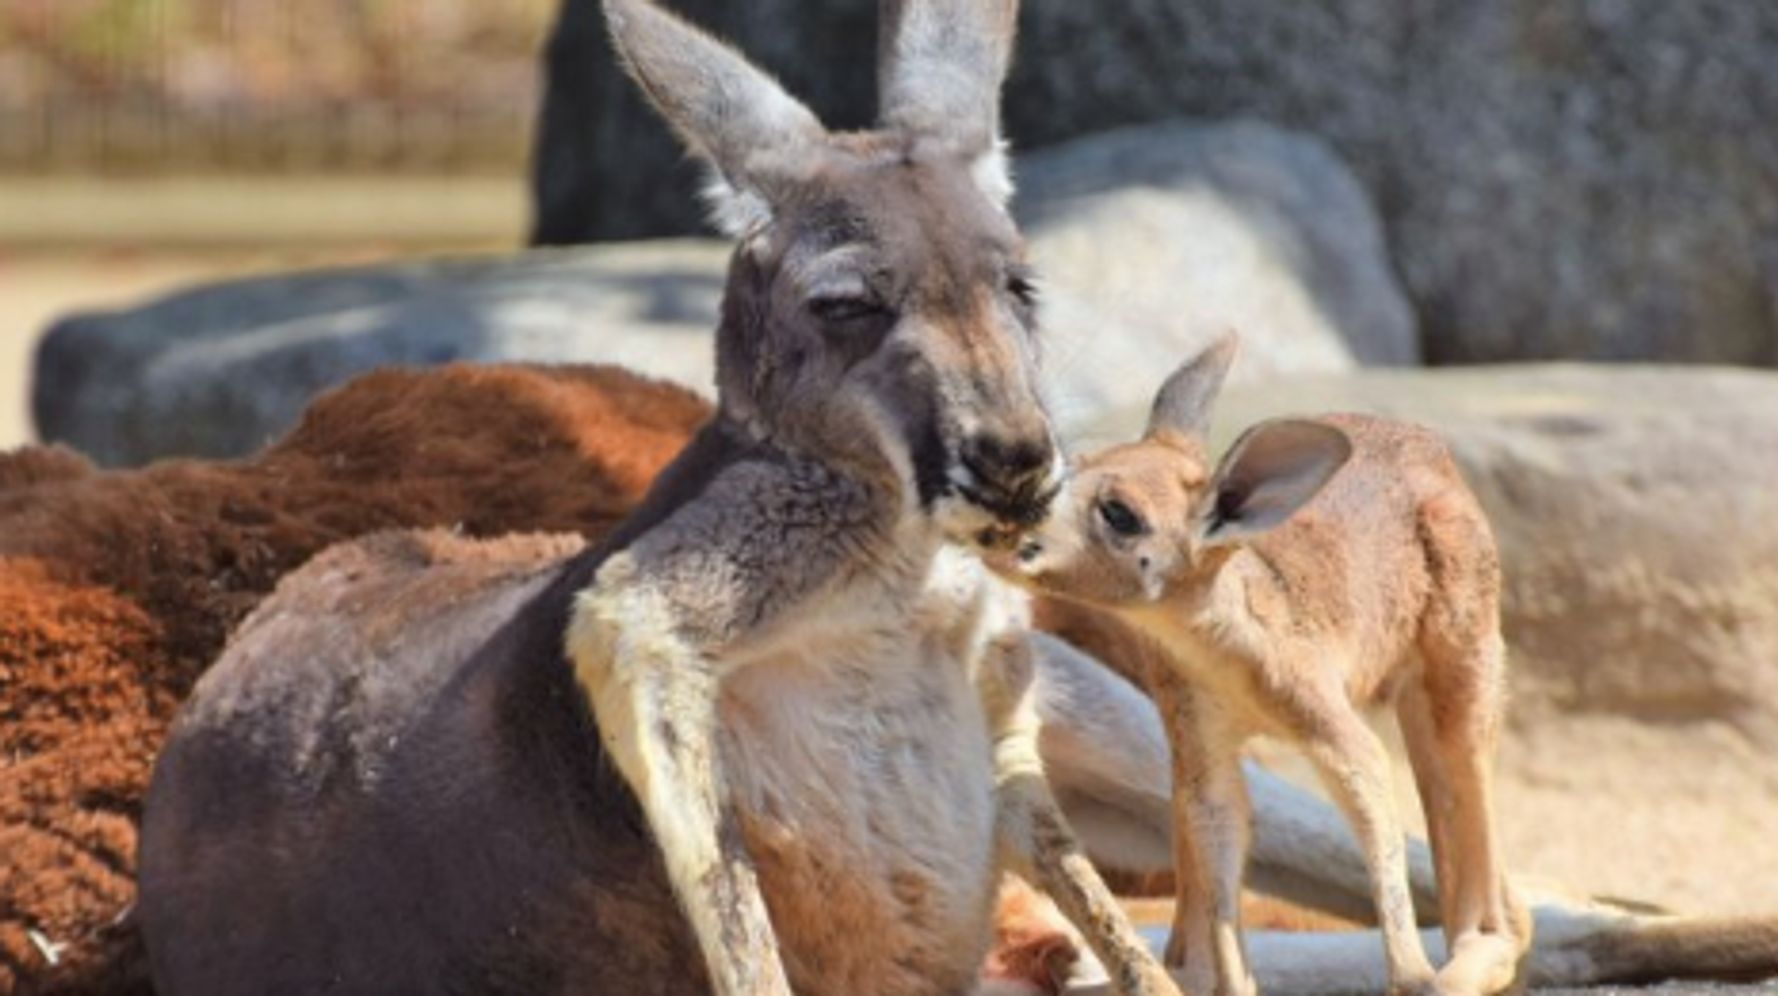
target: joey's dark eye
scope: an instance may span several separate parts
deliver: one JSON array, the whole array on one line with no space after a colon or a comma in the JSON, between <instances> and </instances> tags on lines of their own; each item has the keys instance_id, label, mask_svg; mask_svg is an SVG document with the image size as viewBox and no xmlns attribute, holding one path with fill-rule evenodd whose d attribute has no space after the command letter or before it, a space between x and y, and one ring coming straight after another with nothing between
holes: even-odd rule
<instances>
[{"instance_id":1,"label":"joey's dark eye","mask_svg":"<svg viewBox=\"0 0 1778 996\"><path fill-rule=\"evenodd\" d=\"M818 319L829 324L841 324L867 319L880 318L888 315L888 309L873 298L861 296L834 296L813 298L808 303L809 310Z\"/></svg>"},{"instance_id":2,"label":"joey's dark eye","mask_svg":"<svg viewBox=\"0 0 1778 996\"><path fill-rule=\"evenodd\" d=\"M1141 517L1123 502L1114 498L1108 498L1098 501L1097 510L1100 517L1113 532L1121 536L1135 536L1146 532L1146 527Z\"/></svg>"}]
</instances>

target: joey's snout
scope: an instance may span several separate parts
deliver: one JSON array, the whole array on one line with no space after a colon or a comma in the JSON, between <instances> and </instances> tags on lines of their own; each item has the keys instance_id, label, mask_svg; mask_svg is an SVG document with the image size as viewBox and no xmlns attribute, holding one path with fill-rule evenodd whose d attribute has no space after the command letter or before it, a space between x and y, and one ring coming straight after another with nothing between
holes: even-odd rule
<instances>
[{"instance_id":1,"label":"joey's snout","mask_svg":"<svg viewBox=\"0 0 1778 996\"><path fill-rule=\"evenodd\" d=\"M1054 584L1056 571L1067 567L1073 558L1070 553L1071 545L1059 529L1058 517L1065 515L1064 500L1059 499L1043 521L1031 527L1003 530L978 537L979 553L987 567L1002 578L1024 587L1039 591L1046 591Z\"/></svg>"}]
</instances>

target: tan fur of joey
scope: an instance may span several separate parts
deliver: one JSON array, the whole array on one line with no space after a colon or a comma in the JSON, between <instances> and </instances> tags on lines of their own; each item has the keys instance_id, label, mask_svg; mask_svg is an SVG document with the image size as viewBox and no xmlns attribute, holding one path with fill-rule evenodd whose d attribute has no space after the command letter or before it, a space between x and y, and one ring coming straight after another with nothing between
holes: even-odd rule
<instances>
[{"instance_id":1,"label":"tan fur of joey","mask_svg":"<svg viewBox=\"0 0 1778 996\"><path fill-rule=\"evenodd\" d=\"M1167 436L1112 448L1083 459L1073 473L1068 492L1057 501L1048 524L1022 546L1019 555L1030 567L1023 573L1045 591L1061 595L1078 594L1098 601L1128 603L1157 600L1179 575L1204 556L1187 530L1204 495L1210 472L1200 447L1184 437Z\"/></svg>"},{"instance_id":2,"label":"tan fur of joey","mask_svg":"<svg viewBox=\"0 0 1778 996\"><path fill-rule=\"evenodd\" d=\"M1143 440L1082 458L1049 519L1014 552L989 556L994 569L1042 592L1101 607L1160 647L1143 676L1168 728L1174 787L1175 867L1181 869L1176 918L1166 954L1191 991L1244 996L1255 991L1241 932L1239 900L1249 836L1249 803L1239 761L1242 745L1256 733L1279 737L1305 750L1352 825L1364 851L1392 991L1489 996L1509 986L1530 940L1530 920L1510 892L1497 849L1490 774L1504 691L1504 646L1499 632L1500 566L1487 520L1437 436L1419 427L1354 414L1268 421L1246 431L1212 469L1205 455L1209 413L1236 349L1231 335L1180 368L1159 391ZM1417 931L1387 752L1360 712L1374 703L1395 705L1424 805L1438 872L1440 912L1452 957L1435 974Z\"/></svg>"},{"instance_id":3,"label":"tan fur of joey","mask_svg":"<svg viewBox=\"0 0 1778 996\"><path fill-rule=\"evenodd\" d=\"M1281 420L1256 426L1235 443L1220 467L1212 464L1200 430L1207 412L1182 393L1182 387L1232 359L1233 340L1225 340L1176 374L1158 397L1144 438L1080 457L1048 521L1025 537L1013 558L1002 552L991 557L1003 574L1050 594L1121 605L1158 601L1188 584L1211 577L1242 540L1279 525L1311 498L1351 456L1351 445L1339 428L1302 420Z\"/></svg>"}]
</instances>

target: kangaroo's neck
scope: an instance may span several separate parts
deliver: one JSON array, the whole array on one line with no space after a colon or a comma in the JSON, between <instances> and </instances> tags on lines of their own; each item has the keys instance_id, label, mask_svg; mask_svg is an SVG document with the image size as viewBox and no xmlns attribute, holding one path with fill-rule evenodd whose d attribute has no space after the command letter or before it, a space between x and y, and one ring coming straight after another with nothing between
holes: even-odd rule
<instances>
[{"instance_id":1,"label":"kangaroo's neck","mask_svg":"<svg viewBox=\"0 0 1778 996\"><path fill-rule=\"evenodd\" d=\"M811 509L829 520L844 520L860 574L877 574L886 569L920 575L943 543L938 528L921 508L911 486L888 456L871 452L862 443L837 453L830 448L818 449L795 435L761 434L756 428L718 414L696 434L691 442L664 468L640 503L596 552L602 556L623 548L702 496L712 481L739 462L755 460L782 465L798 491L791 499L811 505Z\"/></svg>"},{"instance_id":2,"label":"kangaroo's neck","mask_svg":"<svg viewBox=\"0 0 1778 996\"><path fill-rule=\"evenodd\" d=\"M717 418L730 424L732 432L759 447L772 450L798 462L823 465L832 472L864 484L883 497L913 497L913 470L910 457L885 445L883 428L868 414L850 405L803 403L772 411L769 418L763 417L752 407L724 403ZM748 417L740 412L754 412Z\"/></svg>"}]
</instances>

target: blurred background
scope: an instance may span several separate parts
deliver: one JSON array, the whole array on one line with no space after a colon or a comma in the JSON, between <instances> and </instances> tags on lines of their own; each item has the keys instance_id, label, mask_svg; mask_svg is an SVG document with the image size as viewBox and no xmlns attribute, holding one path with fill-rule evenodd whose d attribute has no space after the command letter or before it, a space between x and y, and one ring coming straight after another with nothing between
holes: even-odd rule
<instances>
[{"instance_id":1,"label":"blurred background","mask_svg":"<svg viewBox=\"0 0 1778 996\"><path fill-rule=\"evenodd\" d=\"M1026 0L1005 117L1021 185L1016 210L1042 271L1050 386L1060 418L1083 441L1126 430L1167 368L1225 327L1245 336L1224 430L1276 409L1373 408L1443 428L1497 523L1506 560L1516 706L1503 753L1503 820L1514 867L1583 888L1697 911L1771 908L1778 875L1778 373L1778 6L1749 0L1351 0L1312 4L1283 0ZM238 456L276 437L316 392L379 364L532 359L620 362L708 390L709 344L726 251L699 222L695 171L610 62L594 0L0 0L0 447L59 440L113 467L175 455ZM668 4L735 40L835 126L867 126L873 109L874 5L870 0L677 0Z\"/></svg>"},{"instance_id":2,"label":"blurred background","mask_svg":"<svg viewBox=\"0 0 1778 996\"><path fill-rule=\"evenodd\" d=\"M4 0L0 16L0 448L33 438L26 398L32 347L53 319L71 309L135 301L194 281L323 264L451 250L509 248L522 242L527 212L523 180L540 83L537 54L555 7L553 0L332 0L294 5L268 0Z\"/></svg>"}]
</instances>

